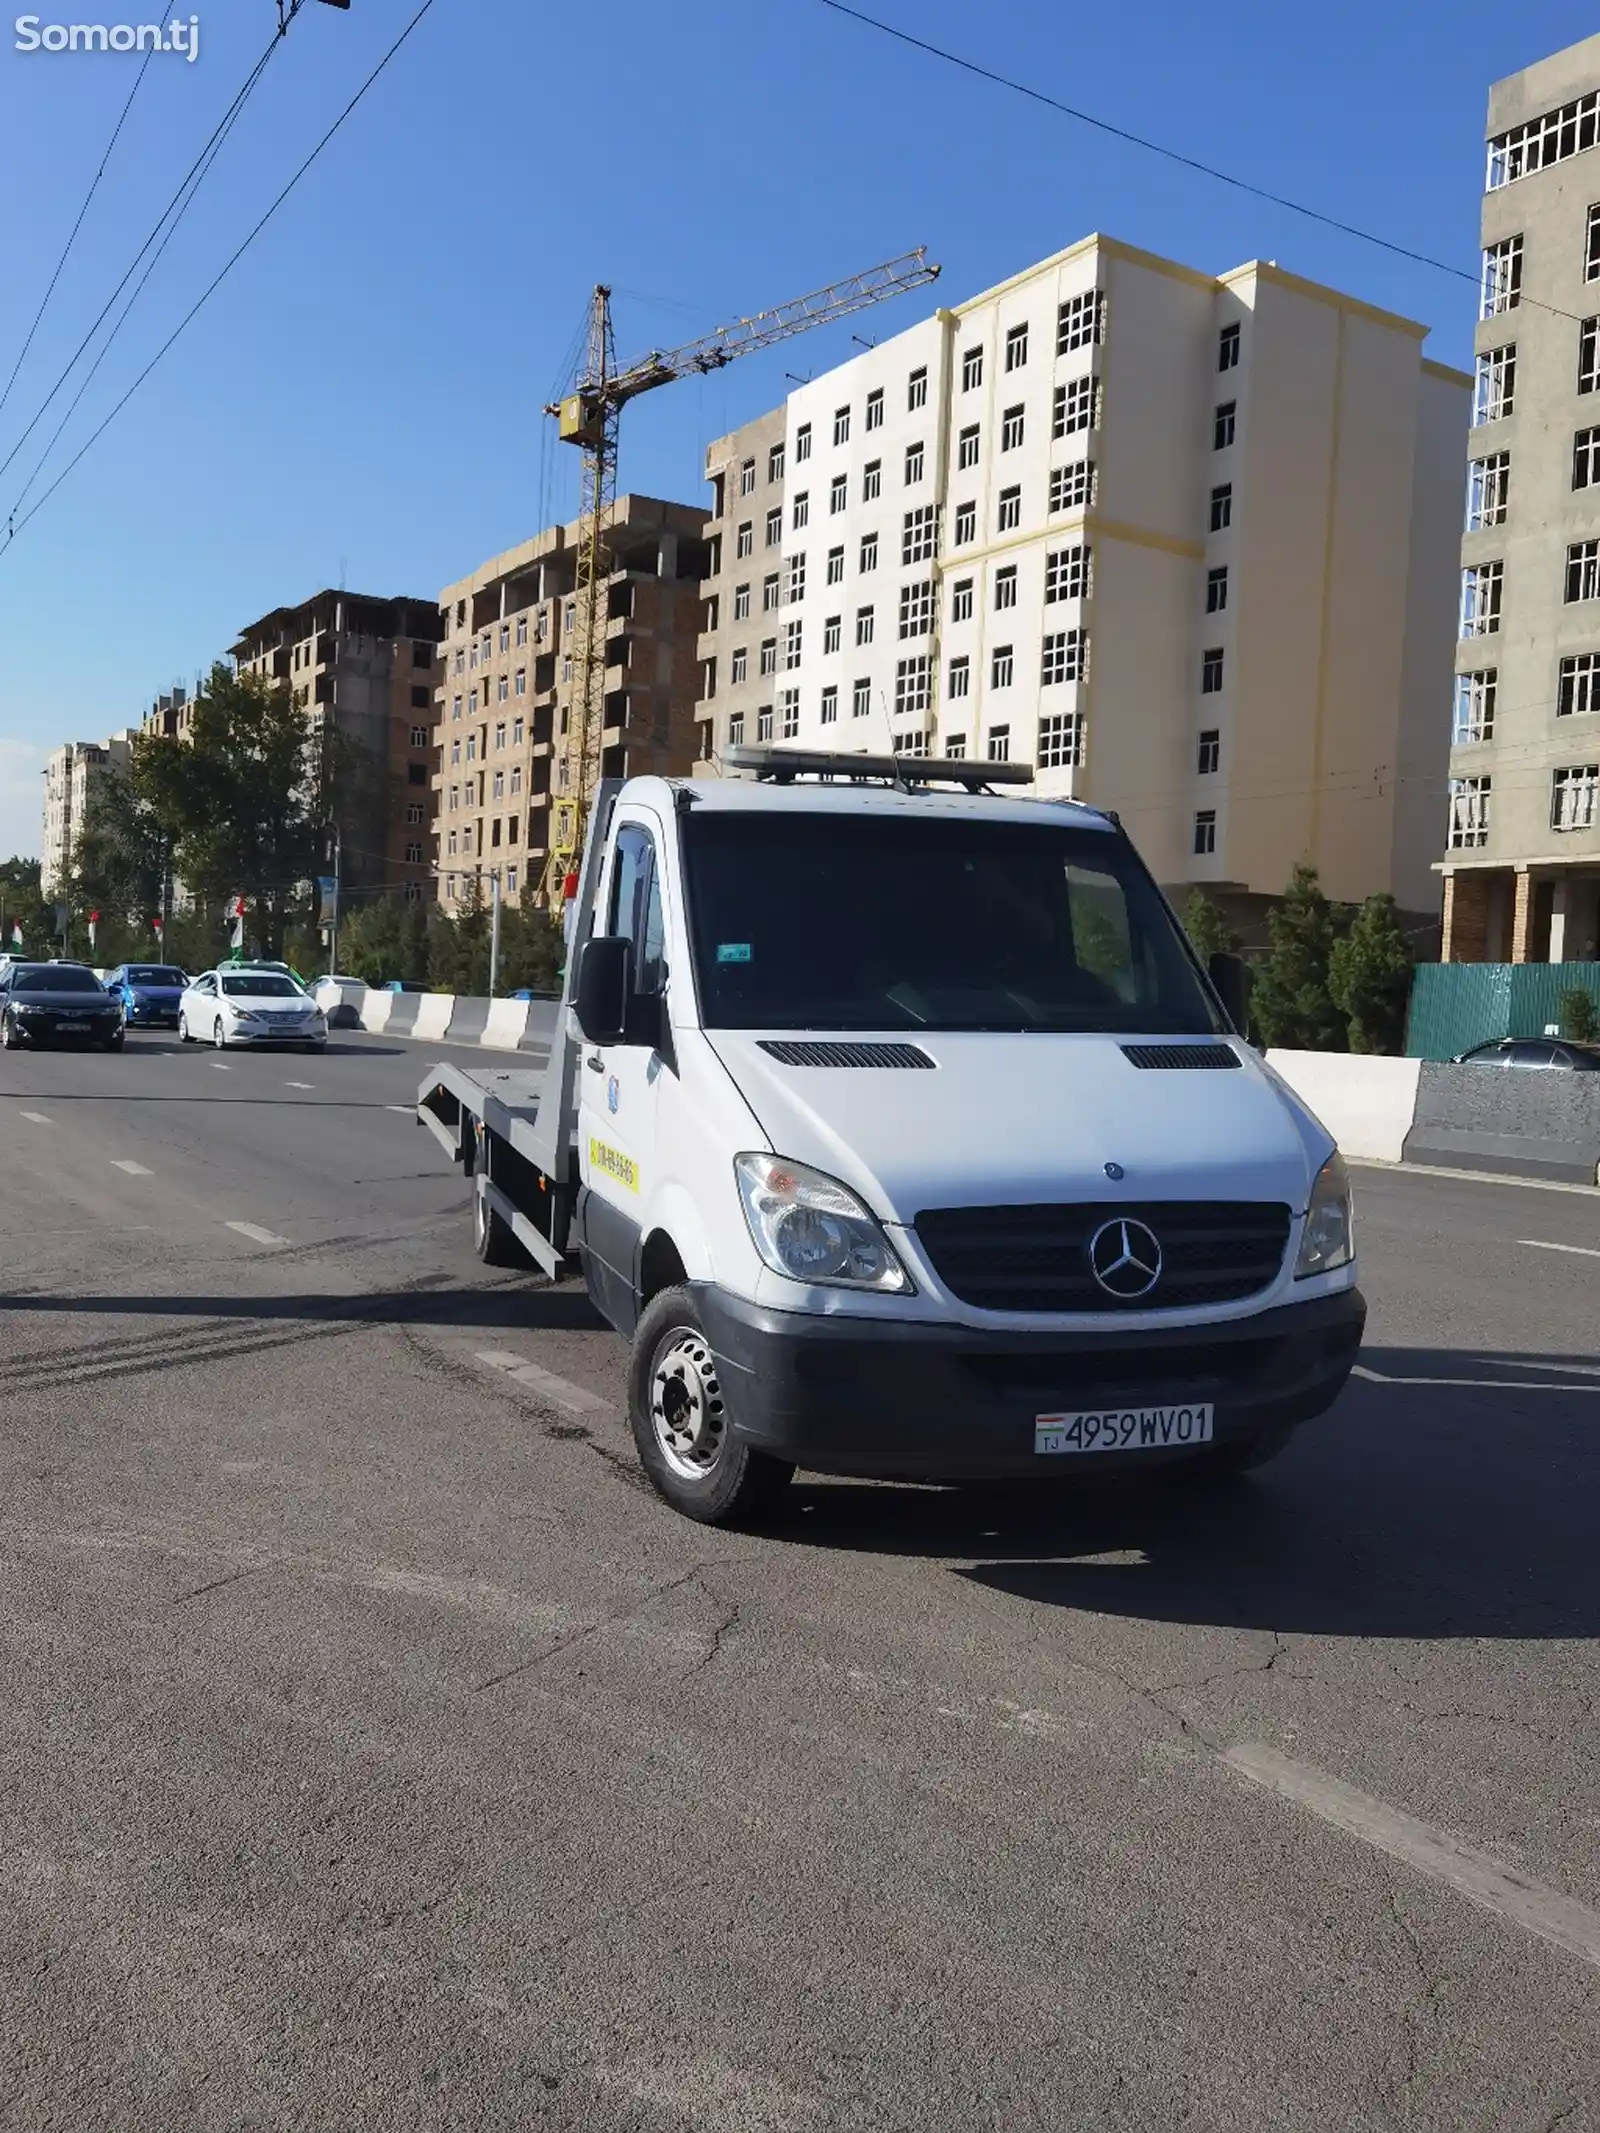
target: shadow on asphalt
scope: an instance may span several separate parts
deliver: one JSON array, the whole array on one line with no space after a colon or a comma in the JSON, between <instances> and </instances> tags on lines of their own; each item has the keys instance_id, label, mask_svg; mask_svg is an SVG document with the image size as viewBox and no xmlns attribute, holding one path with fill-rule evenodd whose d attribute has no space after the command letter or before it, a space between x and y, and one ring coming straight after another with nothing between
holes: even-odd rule
<instances>
[{"instance_id":1,"label":"shadow on asphalt","mask_svg":"<svg viewBox=\"0 0 1600 2133\"><path fill-rule=\"evenodd\" d=\"M487 1288L430 1287L343 1297L314 1293L267 1295L0 1295L0 1311L39 1317L134 1317L152 1319L225 1319L237 1322L298 1320L306 1323L393 1325L416 1323L515 1330L526 1332L608 1330L579 1283L550 1286L509 1283Z\"/></svg>"},{"instance_id":2,"label":"shadow on asphalt","mask_svg":"<svg viewBox=\"0 0 1600 2133\"><path fill-rule=\"evenodd\" d=\"M772 1537L827 1549L959 1559L956 1575L1029 1603L1129 1619L1310 1634L1419 1639L1550 1639L1600 1636L1593 1507L1600 1492L1600 1376L1593 1358L1367 1348L1361 1361L1390 1382L1354 1381L1328 1416L1308 1426L1279 1461L1226 1485L1176 1463L1134 1477L1088 1472L996 1487L916 1488L808 1478L795 1488L792 1511Z\"/></svg>"}]
</instances>

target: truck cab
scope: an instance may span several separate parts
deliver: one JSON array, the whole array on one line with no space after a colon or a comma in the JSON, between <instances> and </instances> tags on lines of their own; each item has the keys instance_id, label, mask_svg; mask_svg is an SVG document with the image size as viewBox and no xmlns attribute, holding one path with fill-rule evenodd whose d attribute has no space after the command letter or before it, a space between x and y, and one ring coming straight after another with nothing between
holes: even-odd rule
<instances>
[{"instance_id":1,"label":"truck cab","mask_svg":"<svg viewBox=\"0 0 1600 2133\"><path fill-rule=\"evenodd\" d=\"M794 1470L936 1480L1031 1477L1182 1461L1209 1473L1259 1464L1336 1398L1363 1330L1348 1180L1329 1135L1245 1042L1225 1001L1233 974L1207 975L1116 819L1088 807L1014 796L1001 767L745 751L744 778L627 781L597 811L573 930L571 1071L553 1099L569 1124L545 1187L567 1196L544 1229L580 1266L594 1304L631 1346L630 1421L649 1479L680 1511L710 1522L742 1522L770 1510Z\"/></svg>"}]
</instances>

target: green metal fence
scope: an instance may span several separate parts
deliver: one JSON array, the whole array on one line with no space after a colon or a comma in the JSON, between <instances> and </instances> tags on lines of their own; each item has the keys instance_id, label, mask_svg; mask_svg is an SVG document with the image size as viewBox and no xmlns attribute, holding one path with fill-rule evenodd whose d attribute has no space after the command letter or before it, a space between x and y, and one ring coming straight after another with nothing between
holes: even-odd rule
<instances>
[{"instance_id":1,"label":"green metal fence","mask_svg":"<svg viewBox=\"0 0 1600 2133\"><path fill-rule=\"evenodd\" d=\"M1407 1055L1430 1060L1446 1060L1475 1045L1505 1036L1536 1037L1558 1023L1560 996L1570 989L1586 990L1600 1008L1600 962L1566 962L1554 964L1519 964L1459 963L1419 965L1415 975L1408 1016Z\"/></svg>"}]
</instances>

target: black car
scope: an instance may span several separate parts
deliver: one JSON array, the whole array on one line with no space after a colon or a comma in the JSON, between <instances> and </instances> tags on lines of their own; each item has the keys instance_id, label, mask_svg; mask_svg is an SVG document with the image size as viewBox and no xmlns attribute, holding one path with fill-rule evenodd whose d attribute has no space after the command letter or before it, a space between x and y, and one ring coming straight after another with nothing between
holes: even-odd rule
<instances>
[{"instance_id":1,"label":"black car","mask_svg":"<svg viewBox=\"0 0 1600 2133\"><path fill-rule=\"evenodd\" d=\"M40 964L14 963L0 975L0 1047L68 1042L100 1045L109 1050L121 1049L124 1041L123 1009L87 967L65 961Z\"/></svg>"},{"instance_id":2,"label":"black car","mask_svg":"<svg viewBox=\"0 0 1600 2133\"><path fill-rule=\"evenodd\" d=\"M1570 1040L1542 1038L1538 1039L1504 1039L1487 1042L1456 1056L1452 1063L1519 1069L1575 1071L1600 1071L1600 1047Z\"/></svg>"}]
</instances>

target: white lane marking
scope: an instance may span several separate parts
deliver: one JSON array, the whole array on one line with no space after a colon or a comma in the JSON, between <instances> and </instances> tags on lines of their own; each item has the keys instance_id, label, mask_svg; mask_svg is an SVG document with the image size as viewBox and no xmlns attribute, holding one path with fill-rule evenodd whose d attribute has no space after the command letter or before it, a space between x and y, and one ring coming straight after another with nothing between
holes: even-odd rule
<instances>
[{"instance_id":1,"label":"white lane marking","mask_svg":"<svg viewBox=\"0 0 1600 2133\"><path fill-rule=\"evenodd\" d=\"M313 1089L315 1085L299 1081L288 1081L285 1085L291 1088L302 1090L309 1090Z\"/></svg>"},{"instance_id":2,"label":"white lane marking","mask_svg":"<svg viewBox=\"0 0 1600 2133\"><path fill-rule=\"evenodd\" d=\"M595 1413L608 1411L609 1403L584 1388L529 1362L521 1356L508 1351L481 1351L475 1359L494 1368L505 1371L514 1381L574 1413Z\"/></svg>"},{"instance_id":3,"label":"white lane marking","mask_svg":"<svg viewBox=\"0 0 1600 2133\"><path fill-rule=\"evenodd\" d=\"M1418 1871L1455 1889L1460 1895L1600 1969L1600 1912L1509 1867L1441 1830L1413 1818L1311 1766L1293 1761L1262 1744L1244 1743L1224 1751L1222 1760L1243 1776Z\"/></svg>"},{"instance_id":4,"label":"white lane marking","mask_svg":"<svg viewBox=\"0 0 1600 2133\"><path fill-rule=\"evenodd\" d=\"M1519 1239L1519 1243L1526 1247L1542 1249L1590 1257L1600 1258L1600 1248L1588 1247L1567 1243L1533 1239Z\"/></svg>"},{"instance_id":5,"label":"white lane marking","mask_svg":"<svg viewBox=\"0 0 1600 2133\"><path fill-rule=\"evenodd\" d=\"M1458 1167L1386 1162L1380 1159L1346 1156L1347 1165L1412 1179L1443 1178L1489 1186L1506 1186L1551 1192L1600 1195L1600 1187L1575 1182L1529 1178L1499 1173L1490 1173Z\"/></svg>"},{"instance_id":6,"label":"white lane marking","mask_svg":"<svg viewBox=\"0 0 1600 2133\"><path fill-rule=\"evenodd\" d=\"M153 1174L149 1168L135 1161L124 1159L114 1159L113 1166L126 1173L133 1176L149 1176Z\"/></svg>"},{"instance_id":7,"label":"white lane marking","mask_svg":"<svg viewBox=\"0 0 1600 2133\"><path fill-rule=\"evenodd\" d=\"M386 1105L385 1109L391 1112L396 1112L406 1115L413 1115L416 1107L412 1105Z\"/></svg>"},{"instance_id":8,"label":"white lane marking","mask_svg":"<svg viewBox=\"0 0 1600 2133\"><path fill-rule=\"evenodd\" d=\"M19 1114L23 1118L31 1122L43 1124L49 1124L53 1121L46 1115L31 1111L26 1111Z\"/></svg>"},{"instance_id":9,"label":"white lane marking","mask_svg":"<svg viewBox=\"0 0 1600 2133\"><path fill-rule=\"evenodd\" d=\"M1353 1366L1351 1375L1379 1384L1467 1389L1522 1390L1546 1390L1564 1392L1600 1392L1600 1383L1561 1384L1540 1380L1526 1381L1509 1378L1484 1378L1395 1375L1380 1372L1360 1364ZM1585 1370L1583 1365L1564 1366L1521 1361L1518 1368Z\"/></svg>"},{"instance_id":10,"label":"white lane marking","mask_svg":"<svg viewBox=\"0 0 1600 2133\"><path fill-rule=\"evenodd\" d=\"M217 1061L209 1062L215 1071L227 1071L231 1070L227 1064Z\"/></svg>"},{"instance_id":11,"label":"white lane marking","mask_svg":"<svg viewBox=\"0 0 1600 2133\"><path fill-rule=\"evenodd\" d=\"M241 1221L229 1221L226 1225L229 1229L257 1243L272 1246L286 1246L289 1240L258 1225Z\"/></svg>"}]
</instances>

